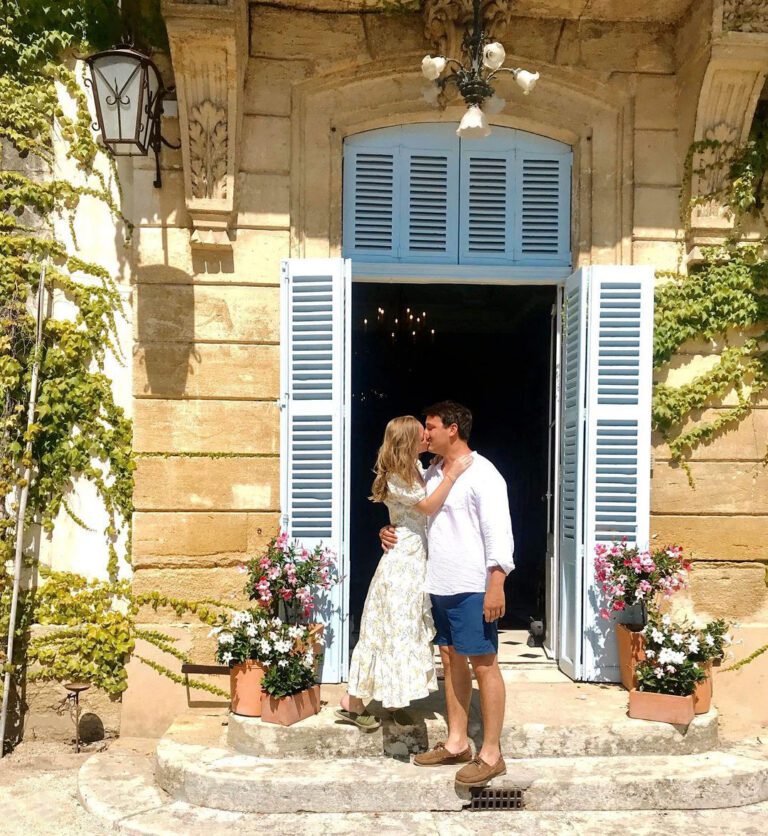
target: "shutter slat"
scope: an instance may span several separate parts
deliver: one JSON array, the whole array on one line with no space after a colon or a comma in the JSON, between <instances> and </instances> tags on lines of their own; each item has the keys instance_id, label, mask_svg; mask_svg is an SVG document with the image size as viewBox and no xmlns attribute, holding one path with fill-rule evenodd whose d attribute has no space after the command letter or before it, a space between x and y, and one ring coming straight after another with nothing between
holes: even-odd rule
<instances>
[{"instance_id":1,"label":"shutter slat","mask_svg":"<svg viewBox=\"0 0 768 836\"><path fill-rule=\"evenodd\" d=\"M341 560L340 573L345 573L345 541L344 492L346 463L345 448L346 338L345 306L350 278L349 262L338 259L296 260L284 262L281 313L281 387L285 401L281 417L281 503L283 522L290 536L299 539L309 549L321 542L334 550ZM330 593L329 606L322 615L331 644L324 653L322 680L338 682L345 676L347 639L341 591L338 587Z\"/></svg>"}]
</instances>

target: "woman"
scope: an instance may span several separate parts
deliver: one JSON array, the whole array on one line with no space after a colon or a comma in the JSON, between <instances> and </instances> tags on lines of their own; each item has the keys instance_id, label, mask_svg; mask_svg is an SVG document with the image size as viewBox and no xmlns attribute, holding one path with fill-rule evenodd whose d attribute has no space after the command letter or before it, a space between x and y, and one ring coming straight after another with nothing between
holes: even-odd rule
<instances>
[{"instance_id":1,"label":"woman","mask_svg":"<svg viewBox=\"0 0 768 836\"><path fill-rule=\"evenodd\" d=\"M391 712L397 725L412 725L412 718L402 709L412 701L425 697L437 688L432 642L435 633L428 596L425 591L426 554L426 518L442 506L456 480L473 462L470 454L444 468L444 478L434 492L427 498L419 455L427 450L424 428L415 417L403 416L389 420L377 458L371 500L385 503L398 537L397 545L382 555L368 592L362 616L359 640L352 655L348 689L335 715L367 732L379 728L380 720L366 711L363 700L377 699Z\"/></svg>"}]
</instances>

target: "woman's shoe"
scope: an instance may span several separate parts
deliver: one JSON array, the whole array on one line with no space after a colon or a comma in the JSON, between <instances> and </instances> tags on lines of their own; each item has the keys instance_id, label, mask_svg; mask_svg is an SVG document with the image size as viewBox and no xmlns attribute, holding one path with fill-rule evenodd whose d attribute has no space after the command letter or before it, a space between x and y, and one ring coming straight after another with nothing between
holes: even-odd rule
<instances>
[{"instance_id":1,"label":"woman's shoe","mask_svg":"<svg viewBox=\"0 0 768 836\"><path fill-rule=\"evenodd\" d=\"M343 709L336 709L335 716L345 722L357 726L361 731L370 732L374 731L381 726L381 722L379 718L371 714L366 710L361 713L357 713Z\"/></svg>"}]
</instances>

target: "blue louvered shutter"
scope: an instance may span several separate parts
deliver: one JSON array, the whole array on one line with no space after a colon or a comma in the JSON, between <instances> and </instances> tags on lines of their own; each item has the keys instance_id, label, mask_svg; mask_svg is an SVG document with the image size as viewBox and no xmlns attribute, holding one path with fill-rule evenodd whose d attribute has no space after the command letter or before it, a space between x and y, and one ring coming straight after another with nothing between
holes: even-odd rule
<instances>
[{"instance_id":1,"label":"blue louvered shutter","mask_svg":"<svg viewBox=\"0 0 768 836\"><path fill-rule=\"evenodd\" d=\"M559 666L569 676L577 680L581 674L582 620L582 594L584 542L584 489L583 480L585 453L585 415L587 290L584 270L579 270L567 279L564 287L562 319L563 325L561 372L560 470L559 593Z\"/></svg>"},{"instance_id":2,"label":"blue louvered shutter","mask_svg":"<svg viewBox=\"0 0 768 836\"><path fill-rule=\"evenodd\" d=\"M513 208L515 155L514 146L511 142L516 132L502 131L483 139L461 140L460 263L495 264L511 263L514 259L514 223Z\"/></svg>"},{"instance_id":3,"label":"blue louvered shutter","mask_svg":"<svg viewBox=\"0 0 768 836\"><path fill-rule=\"evenodd\" d=\"M340 259L291 259L283 262L281 310L281 506L283 528L310 549L320 542L333 549L339 557L341 575L347 575L345 486L348 464L345 414L349 403L347 358L349 350L348 321L345 310L350 298L350 261ZM324 658L322 676L324 682L340 682L346 672L346 651L345 586L335 587L323 611L328 645Z\"/></svg>"},{"instance_id":4,"label":"blue louvered shutter","mask_svg":"<svg viewBox=\"0 0 768 836\"><path fill-rule=\"evenodd\" d=\"M457 263L458 233L457 223L459 166L458 161L459 143L454 131L448 132L442 126L404 126L400 146L400 240L399 254L402 262Z\"/></svg>"},{"instance_id":5,"label":"blue louvered shutter","mask_svg":"<svg viewBox=\"0 0 768 836\"><path fill-rule=\"evenodd\" d=\"M398 254L399 209L398 205L400 169L398 147L386 143L386 137L379 137L380 144L363 143L361 147L353 143L345 147L344 162L344 251L346 256L363 257L370 261L395 261Z\"/></svg>"},{"instance_id":6,"label":"blue louvered shutter","mask_svg":"<svg viewBox=\"0 0 768 836\"><path fill-rule=\"evenodd\" d=\"M515 218L516 262L522 265L571 265L570 231L571 151L566 146L540 137L535 144L530 140L520 140L516 151L515 198L513 213Z\"/></svg>"},{"instance_id":7,"label":"blue louvered shutter","mask_svg":"<svg viewBox=\"0 0 768 836\"><path fill-rule=\"evenodd\" d=\"M587 387L585 531L585 576L588 585L585 605L583 679L598 681L618 681L618 663L608 621L599 618L597 603L599 599L594 582L594 546L599 543L610 543L623 538L644 548L649 545L652 362L654 269L640 266L597 266L590 269L588 341L589 351Z\"/></svg>"}]
</instances>

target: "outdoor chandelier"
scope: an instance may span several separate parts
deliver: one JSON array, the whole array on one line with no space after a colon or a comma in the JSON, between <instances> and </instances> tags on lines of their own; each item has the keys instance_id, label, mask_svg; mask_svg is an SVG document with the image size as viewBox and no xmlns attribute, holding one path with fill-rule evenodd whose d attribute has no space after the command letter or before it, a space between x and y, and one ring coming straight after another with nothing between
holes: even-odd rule
<instances>
[{"instance_id":1,"label":"outdoor chandelier","mask_svg":"<svg viewBox=\"0 0 768 836\"><path fill-rule=\"evenodd\" d=\"M484 22L481 17L480 0L473 0L473 24L465 32L462 43L462 51L466 58L466 64L454 58L426 55L422 62L422 73L433 85L425 89L424 96L429 103L436 104L439 96L450 83L454 84L468 106L457 131L459 137L486 137L492 133L485 114L499 114L507 102L496 95L491 83L499 73L510 73L526 95L533 91L540 74L518 68L514 69L503 67L506 55L503 45L498 42L491 42L484 30ZM453 70L450 74L443 76L444 69L450 66Z\"/></svg>"},{"instance_id":2,"label":"outdoor chandelier","mask_svg":"<svg viewBox=\"0 0 768 836\"><path fill-rule=\"evenodd\" d=\"M93 89L97 121L93 127L100 131L104 144L113 156L146 156L151 149L155 154L156 168L155 188L161 187L159 155L162 143L172 148L177 148L162 137L160 128L164 97L173 90L164 88L158 68L148 56L134 48L130 42L126 41L111 49L94 54L85 59L90 71L90 78L85 78L85 84Z\"/></svg>"}]
</instances>

